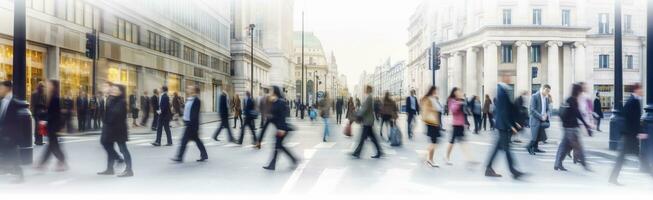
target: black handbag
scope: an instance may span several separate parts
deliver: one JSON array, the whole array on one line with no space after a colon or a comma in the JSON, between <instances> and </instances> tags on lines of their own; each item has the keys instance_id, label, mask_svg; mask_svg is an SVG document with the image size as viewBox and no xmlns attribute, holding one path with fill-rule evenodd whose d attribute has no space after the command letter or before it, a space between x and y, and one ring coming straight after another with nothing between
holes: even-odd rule
<instances>
[{"instance_id":1,"label":"black handbag","mask_svg":"<svg viewBox=\"0 0 653 200\"><path fill-rule=\"evenodd\" d=\"M545 120L547 121L544 121L540 123L540 127L545 129L550 127L550 123L549 120Z\"/></svg>"}]
</instances>

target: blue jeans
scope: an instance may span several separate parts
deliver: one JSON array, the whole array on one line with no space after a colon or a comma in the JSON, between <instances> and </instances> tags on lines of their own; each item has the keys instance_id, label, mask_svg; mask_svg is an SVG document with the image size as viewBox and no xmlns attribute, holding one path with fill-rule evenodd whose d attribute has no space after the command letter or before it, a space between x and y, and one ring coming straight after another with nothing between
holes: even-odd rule
<instances>
[{"instance_id":1,"label":"blue jeans","mask_svg":"<svg viewBox=\"0 0 653 200\"><path fill-rule=\"evenodd\" d=\"M327 140L326 139L329 135L329 118L327 117L323 117L324 127L323 140Z\"/></svg>"}]
</instances>

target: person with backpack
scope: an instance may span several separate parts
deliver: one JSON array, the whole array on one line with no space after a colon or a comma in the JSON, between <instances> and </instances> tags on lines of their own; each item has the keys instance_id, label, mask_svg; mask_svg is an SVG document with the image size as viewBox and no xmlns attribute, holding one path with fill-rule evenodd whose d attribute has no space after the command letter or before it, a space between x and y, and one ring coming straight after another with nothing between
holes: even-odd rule
<instances>
[{"instance_id":1,"label":"person with backpack","mask_svg":"<svg viewBox=\"0 0 653 200\"><path fill-rule=\"evenodd\" d=\"M583 86L577 83L572 85L571 96L566 99L564 104L560 109L560 115L563 127L563 138L559 145L554 166L554 170L567 171L562 164L569 151L574 150L574 159L578 159L581 164L587 171L591 171L586 162L584 155L583 145L581 143L579 134L580 130L578 122L580 120L584 125L590 134L591 137L591 125L587 123L580 111L578 99L583 92Z\"/></svg>"}]
</instances>

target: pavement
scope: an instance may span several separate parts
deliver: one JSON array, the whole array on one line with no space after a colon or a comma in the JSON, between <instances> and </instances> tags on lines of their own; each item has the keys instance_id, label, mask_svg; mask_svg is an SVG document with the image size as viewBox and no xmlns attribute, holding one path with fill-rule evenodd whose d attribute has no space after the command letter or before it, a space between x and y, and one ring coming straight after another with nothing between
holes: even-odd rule
<instances>
[{"instance_id":1,"label":"pavement","mask_svg":"<svg viewBox=\"0 0 653 200\"><path fill-rule=\"evenodd\" d=\"M371 195L384 197L412 195L434 195L474 197L483 198L509 194L511 198L592 196L606 198L626 194L637 197L650 197L653 193L653 179L650 175L639 172L636 158L625 164L619 180L625 186L614 186L606 182L614 161L607 153L607 133L596 133L594 137L583 137L589 163L594 172L587 172L567 159L564 164L569 171L565 172L553 171L553 164L560 135L560 124L554 120L548 132L549 142L540 146L547 152L533 156L528 154L521 144L513 144L513 151L519 169L530 174L522 181L512 180L506 167L505 157L500 153L494 165L496 171L505 176L501 178L484 178L484 164L495 137L493 132L484 131L477 135L467 132L465 145L475 161L479 161L482 165L467 165L459 144L455 146L452 157L452 165L445 165L443 159L450 132L445 133L436 151L436 160L441 166L437 168L428 167L423 163L428 143L423 124L417 123L414 140L405 139L402 147L390 147L386 141L382 145L386 156L381 159L371 159L372 152L371 143L367 141L361 159L353 159L349 156L361 127L356 125L353 129L355 136L350 138L344 136L340 125L331 125L332 133L327 142L322 142L322 123L292 118L290 122L298 129L287 140L286 145L303 160L294 170L286 157L281 156L275 172L261 169L269 160L273 146L273 130L268 130L262 150L254 149L246 133L244 146L214 141L210 137L217 127L217 122L208 122L201 127L201 137L205 143L209 156L208 162L198 163L199 153L191 142L187 151L185 163L176 164L169 160L175 155L182 128L173 128L174 146L154 147L150 145L154 138L154 134L132 134L128 143L134 162L135 177L128 178L95 175L105 167L106 155L99 143L99 136L92 134L62 137L62 143L71 169L65 172L37 171L26 165L26 182L22 184L8 184L11 176L0 176L0 197L40 195L45 194L64 197L71 194L96 197L105 195L139 195L149 197L181 197L185 195L261 196L274 195L294 195L319 197L349 195ZM405 132L405 116L400 116L399 127ZM35 154L38 158L45 147L36 147ZM222 141L226 141L224 132L220 137ZM529 140L524 133L521 140Z\"/></svg>"}]
</instances>

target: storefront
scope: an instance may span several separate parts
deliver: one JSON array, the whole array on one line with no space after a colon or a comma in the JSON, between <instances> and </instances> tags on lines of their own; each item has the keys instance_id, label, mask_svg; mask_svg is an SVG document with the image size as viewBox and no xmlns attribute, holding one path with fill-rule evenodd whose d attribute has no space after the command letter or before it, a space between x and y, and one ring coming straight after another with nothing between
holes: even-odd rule
<instances>
[{"instance_id":1,"label":"storefront","mask_svg":"<svg viewBox=\"0 0 653 200\"><path fill-rule=\"evenodd\" d=\"M78 96L80 92L84 92L89 95L92 91L92 60L87 58L83 54L67 52L62 51L60 57L59 72L59 76L61 87L62 96Z\"/></svg>"},{"instance_id":2,"label":"storefront","mask_svg":"<svg viewBox=\"0 0 653 200\"><path fill-rule=\"evenodd\" d=\"M27 70L26 74L27 94L27 99L29 99L32 92L35 91L37 84L45 80L45 75L44 71L45 67L45 48L38 47L34 46L30 46L26 53L26 62ZM0 80L13 80L13 48L11 45L5 44L0 43Z\"/></svg>"},{"instance_id":3,"label":"storefront","mask_svg":"<svg viewBox=\"0 0 653 200\"><path fill-rule=\"evenodd\" d=\"M126 96L129 96L133 94L138 96L140 94L138 85L139 75L138 67L133 65L109 61L106 67L98 67L98 83L103 83L101 82L108 81L114 83L120 84L125 86L127 90Z\"/></svg>"},{"instance_id":4,"label":"storefront","mask_svg":"<svg viewBox=\"0 0 653 200\"><path fill-rule=\"evenodd\" d=\"M167 73L166 78L166 84L168 87L169 95L170 95L176 92L179 93L183 93L183 90L180 88L182 87L181 83L182 79L181 75L171 73Z\"/></svg>"}]
</instances>

